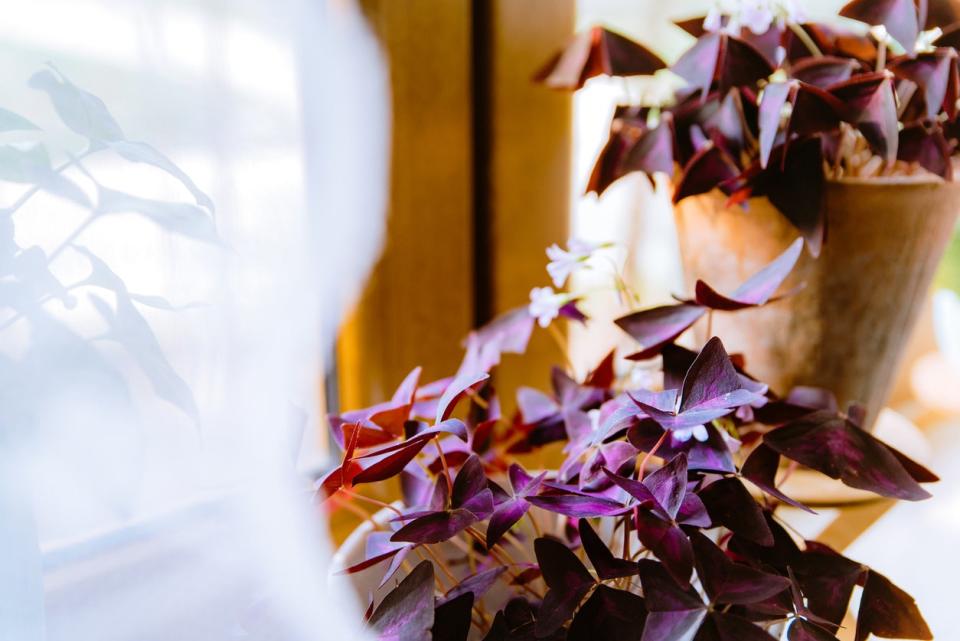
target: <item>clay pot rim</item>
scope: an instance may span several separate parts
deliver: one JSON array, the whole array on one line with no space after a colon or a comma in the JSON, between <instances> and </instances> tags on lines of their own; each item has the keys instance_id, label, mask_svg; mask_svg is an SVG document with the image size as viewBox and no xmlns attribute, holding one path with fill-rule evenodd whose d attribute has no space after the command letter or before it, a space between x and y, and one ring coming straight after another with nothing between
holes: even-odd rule
<instances>
[{"instance_id":1,"label":"clay pot rim","mask_svg":"<svg viewBox=\"0 0 960 641\"><path fill-rule=\"evenodd\" d=\"M933 174L918 174L914 175L899 175L872 177L847 177L835 178L827 177L827 184L885 187L924 186L937 186L957 183L956 179L949 181Z\"/></svg>"}]
</instances>

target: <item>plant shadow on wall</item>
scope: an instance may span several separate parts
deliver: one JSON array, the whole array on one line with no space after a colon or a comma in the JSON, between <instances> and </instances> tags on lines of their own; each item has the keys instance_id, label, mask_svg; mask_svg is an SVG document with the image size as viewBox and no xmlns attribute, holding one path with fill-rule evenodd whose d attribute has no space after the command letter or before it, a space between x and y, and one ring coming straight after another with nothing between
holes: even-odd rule
<instances>
[{"instance_id":1,"label":"plant shadow on wall","mask_svg":"<svg viewBox=\"0 0 960 641\"><path fill-rule=\"evenodd\" d=\"M27 187L16 201L0 213L2 292L0 303L4 311L0 332L7 332L6 345L16 344L10 335L26 326L30 331L21 357L4 357L3 369L4 404L11 417L28 417L42 410L43 403L55 397L61 382L80 379L119 397L125 396L126 382L97 346L109 340L122 346L149 381L155 394L197 420L197 406L190 389L166 358L139 306L174 312L180 309L162 297L129 291L123 280L108 264L83 244L83 233L93 225L105 224L115 215L136 213L171 233L221 246L213 218L213 202L172 162L149 144L128 140L101 100L70 82L61 72L51 66L30 77L30 86L47 94L59 118L70 130L88 140L86 148L78 154L62 151L68 159L57 167L51 164L51 152L41 143L0 146L0 180ZM102 186L84 164L84 159L96 154L114 154L131 163L149 165L174 177L194 196L196 204L148 199ZM65 232L59 245L47 253L40 246L19 247L16 240L17 212L41 191L52 194L87 212L80 223ZM70 254L87 262L89 274L76 282L63 284L55 275L55 263ZM96 335L82 335L91 323L82 311L71 316L70 311L79 309L77 294L83 294L100 317L106 330ZM0 131L34 131L40 129L25 118L6 110L0 110ZM58 300L68 314L51 314L48 304ZM91 187L85 190L69 173Z\"/></svg>"},{"instance_id":2,"label":"plant shadow on wall","mask_svg":"<svg viewBox=\"0 0 960 641\"><path fill-rule=\"evenodd\" d=\"M711 329L725 317L750 324L755 342L802 330L747 320L752 315L792 305L790 314L803 317L812 290L824 300L835 284L836 255L860 251L844 243L844 223L830 194L850 182L884 181L936 191L952 180L952 157L958 134L957 36L960 26L927 31L924 2L855 0L841 14L866 24L835 26L803 22L789 2L760 3L766 12L738 15L716 13L679 24L698 39L670 70L684 85L661 104L619 107L589 185L597 193L628 172L676 174L676 202L710 193L731 216L778 220L776 250L734 274L696 274L691 296L652 310L635 310L637 298L615 267L610 285L628 312L615 323L639 342L639 350L620 360L613 352L583 377L568 366L553 369L551 392L519 389L515 416L502 417L492 375L503 353L523 352L537 323L564 344L556 322L590 322L578 305L589 293L562 289L573 270L611 264L601 254L610 248L577 243L548 249L553 286L533 289L529 307L511 311L469 335L460 369L449 378L423 384L415 368L386 403L330 417L331 431L344 452L342 463L323 480L318 491L330 504L365 513L368 520L341 553L344 569L368 598L367 623L380 639L517 641L534 639L671 641L836 640L855 593L859 593L854 638L933 638L912 598L879 572L793 531L780 505L813 511L784 492L784 481L800 466L878 496L914 501L930 497L921 484L937 481L937 475L869 433L873 418L846 388L770 385L752 370L753 354L730 353ZM665 63L647 49L609 30L595 28L579 35L535 77L553 88L577 89L595 75L666 75ZM527 471L519 458L558 442L566 456L557 469ZM403 499L388 506L353 490L357 485L391 482L399 477ZM706 325L698 350L682 348L676 341ZM857 336L849 336L861 359L885 367ZM871 413L884 384L869 383ZM883 326L884 341L904 327ZM933 268L912 285L924 290ZM815 335L814 349L827 344L826 335ZM957 212L940 215L951 229ZM918 215L910 224L920 228L928 222ZM908 269L912 255L898 255Z\"/></svg>"}]
</instances>

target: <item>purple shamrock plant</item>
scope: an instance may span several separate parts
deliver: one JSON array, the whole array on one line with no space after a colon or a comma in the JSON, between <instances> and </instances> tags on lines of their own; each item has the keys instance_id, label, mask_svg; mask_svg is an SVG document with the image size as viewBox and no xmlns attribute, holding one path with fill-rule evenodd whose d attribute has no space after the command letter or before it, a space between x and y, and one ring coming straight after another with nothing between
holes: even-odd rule
<instances>
[{"instance_id":1,"label":"purple shamrock plant","mask_svg":"<svg viewBox=\"0 0 960 641\"><path fill-rule=\"evenodd\" d=\"M697 40L670 67L642 45L599 26L579 34L534 77L553 89L577 90L592 76L627 77L641 75L679 79L680 87L655 104L622 104L613 115L609 135L588 182L587 191L602 194L614 181L633 172L665 174L674 179L674 201L719 189L735 204L754 196L764 196L792 222L805 239L812 255L817 255L828 233L820 205L827 177L932 174L952 181L952 158L960 138L958 115L960 23L937 26L928 17L927 0L852 0L839 13L848 22L827 24L805 20L799 2L741 3L732 16L718 13L674 23Z\"/></svg>"},{"instance_id":2,"label":"purple shamrock plant","mask_svg":"<svg viewBox=\"0 0 960 641\"><path fill-rule=\"evenodd\" d=\"M503 352L522 352L534 327L537 309L510 312L468 336L463 362L454 376L420 386L418 369L405 379L389 402L330 417L330 425L344 452L342 463L318 483L318 492L330 505L363 512L371 525L364 556L340 572L370 574L380 597L372 597L366 624L379 639L411 641L510 641L606 639L630 641L835 640L858 585L861 589L855 634L857 641L870 637L929 639L931 634L912 598L882 574L820 543L793 536L783 505L810 510L784 492L783 480L799 465L879 496L912 501L929 497L922 484L938 480L933 473L863 430L858 406L841 411L828 392L801 387L782 398L748 374L744 361L728 354L717 337L693 351L674 343L693 322L665 331L642 331L645 312L634 312L616 322L640 343L643 357L659 356L661 376L640 386L623 369L647 367L636 355L618 359L613 352L581 377L570 366L553 368L551 393L520 388L513 417L504 418L491 380ZM701 282L693 298L672 306L696 309L700 318L714 310L728 312L773 302L802 250L799 242L728 296ZM356 490L356 485L390 483L399 480L403 497L389 505Z\"/></svg>"}]
</instances>

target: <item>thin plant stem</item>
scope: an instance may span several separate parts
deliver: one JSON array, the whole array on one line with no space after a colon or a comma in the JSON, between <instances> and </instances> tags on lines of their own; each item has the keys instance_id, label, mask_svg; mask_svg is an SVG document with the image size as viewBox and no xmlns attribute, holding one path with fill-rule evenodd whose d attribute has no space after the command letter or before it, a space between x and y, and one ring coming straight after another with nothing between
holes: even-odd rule
<instances>
[{"instance_id":1,"label":"thin plant stem","mask_svg":"<svg viewBox=\"0 0 960 641\"><path fill-rule=\"evenodd\" d=\"M394 506L376 499L369 497L363 495L345 488L340 488L339 491L347 496L367 503L379 507L377 508L386 509L392 511L399 516L403 516L402 512Z\"/></svg>"},{"instance_id":2,"label":"thin plant stem","mask_svg":"<svg viewBox=\"0 0 960 641\"><path fill-rule=\"evenodd\" d=\"M707 330L706 332L707 340L710 340L712 337L712 332L713 318L714 310L708 310L707 319Z\"/></svg>"},{"instance_id":3,"label":"thin plant stem","mask_svg":"<svg viewBox=\"0 0 960 641\"><path fill-rule=\"evenodd\" d=\"M542 537L543 535L539 525L529 510L525 513L532 526L537 537L538 538Z\"/></svg>"},{"instance_id":4,"label":"thin plant stem","mask_svg":"<svg viewBox=\"0 0 960 641\"><path fill-rule=\"evenodd\" d=\"M453 483L444 453L440 444L439 436L433 438L433 441L438 453L442 468L448 484L448 486L452 491Z\"/></svg>"},{"instance_id":5,"label":"thin plant stem","mask_svg":"<svg viewBox=\"0 0 960 641\"><path fill-rule=\"evenodd\" d=\"M791 22L789 24L789 28L811 53L814 57L822 57L823 53L801 25Z\"/></svg>"},{"instance_id":6,"label":"thin plant stem","mask_svg":"<svg viewBox=\"0 0 960 641\"><path fill-rule=\"evenodd\" d=\"M886 61L887 48L886 39L882 39L879 43L877 58L876 62L875 71L878 72L882 71L885 67Z\"/></svg>"},{"instance_id":7,"label":"thin plant stem","mask_svg":"<svg viewBox=\"0 0 960 641\"><path fill-rule=\"evenodd\" d=\"M557 346L561 354L565 364L570 374L574 373L575 369L568 355L568 347L566 339L561 333L555 324L551 323L547 328L549 334Z\"/></svg>"},{"instance_id":8,"label":"thin plant stem","mask_svg":"<svg viewBox=\"0 0 960 641\"><path fill-rule=\"evenodd\" d=\"M456 585L459 582L449 569L445 562L439 557L435 551L431 549L430 545L426 544L417 549L423 549L430 555L434 562L441 570L451 583L451 587Z\"/></svg>"},{"instance_id":9,"label":"thin plant stem","mask_svg":"<svg viewBox=\"0 0 960 641\"><path fill-rule=\"evenodd\" d=\"M645 468L649 460L658 450L662 445L668 434L669 430L664 430L664 432L650 451L645 454L638 469L638 480L643 480Z\"/></svg>"}]
</instances>

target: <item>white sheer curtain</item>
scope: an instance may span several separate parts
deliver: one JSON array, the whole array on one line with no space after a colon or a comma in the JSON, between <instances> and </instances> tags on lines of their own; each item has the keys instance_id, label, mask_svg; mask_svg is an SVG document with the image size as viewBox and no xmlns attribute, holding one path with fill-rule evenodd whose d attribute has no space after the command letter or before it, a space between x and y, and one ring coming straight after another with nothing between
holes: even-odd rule
<instances>
[{"instance_id":1,"label":"white sheer curtain","mask_svg":"<svg viewBox=\"0 0 960 641\"><path fill-rule=\"evenodd\" d=\"M26 117L40 128L0 127L0 509L0 639L12 641L278 640L359 638L360 611L351 596L326 589L328 547L309 481L296 470L304 435L316 431L321 355L330 347L336 323L372 263L380 244L385 200L388 123L385 71L374 41L352 2L329 0L33 0L8 7L0 28L0 107ZM106 132L88 155L91 97L78 112L57 102L73 84L100 97L123 132ZM195 184L157 160L130 141L145 141L178 165ZM15 211L8 210L33 184L44 187ZM47 149L52 167L69 166L56 176L37 157ZM40 163L21 176L25 157Z\"/></svg>"}]
</instances>

